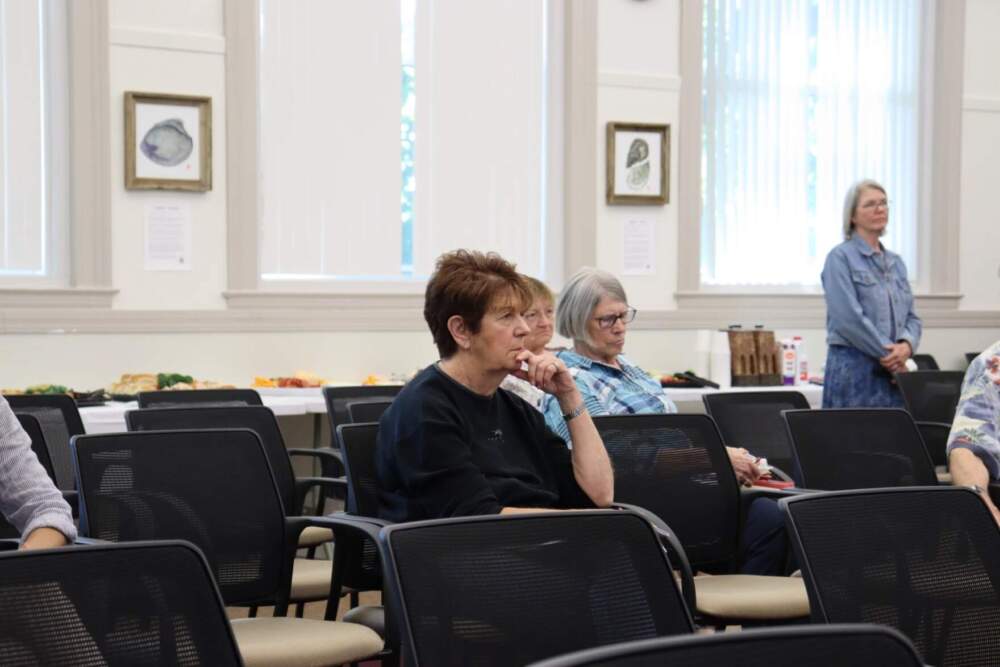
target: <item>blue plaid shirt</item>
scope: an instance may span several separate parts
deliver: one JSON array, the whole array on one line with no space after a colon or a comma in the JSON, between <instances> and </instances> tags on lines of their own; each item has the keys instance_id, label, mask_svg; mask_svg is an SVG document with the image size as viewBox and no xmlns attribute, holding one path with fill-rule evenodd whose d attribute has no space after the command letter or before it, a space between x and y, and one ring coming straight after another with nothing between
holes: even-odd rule
<instances>
[{"instance_id":1,"label":"blue plaid shirt","mask_svg":"<svg viewBox=\"0 0 1000 667\"><path fill-rule=\"evenodd\" d=\"M621 368L616 368L583 356L571 350L562 350L557 355L567 366L576 383L590 416L663 413L677 413L677 407L665 394L658 380L652 378L643 370L629 362L624 355L619 355L618 360ZM558 402L554 396L546 395L542 408L545 420L550 429L563 438L568 446L572 446L568 428Z\"/></svg>"}]
</instances>

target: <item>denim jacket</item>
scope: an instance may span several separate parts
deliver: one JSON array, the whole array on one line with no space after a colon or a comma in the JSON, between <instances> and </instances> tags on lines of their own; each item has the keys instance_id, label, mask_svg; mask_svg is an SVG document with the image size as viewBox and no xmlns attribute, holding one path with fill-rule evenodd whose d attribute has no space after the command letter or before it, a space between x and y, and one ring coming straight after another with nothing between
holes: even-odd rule
<instances>
[{"instance_id":1,"label":"denim jacket","mask_svg":"<svg viewBox=\"0 0 1000 667\"><path fill-rule=\"evenodd\" d=\"M922 322L913 310L914 301L905 266L901 258L883 247L881 256L858 234L833 248L827 257L822 274L827 310L827 344L851 346L872 357L880 358L888 354L883 345L906 340L916 353L922 330Z\"/></svg>"}]
</instances>

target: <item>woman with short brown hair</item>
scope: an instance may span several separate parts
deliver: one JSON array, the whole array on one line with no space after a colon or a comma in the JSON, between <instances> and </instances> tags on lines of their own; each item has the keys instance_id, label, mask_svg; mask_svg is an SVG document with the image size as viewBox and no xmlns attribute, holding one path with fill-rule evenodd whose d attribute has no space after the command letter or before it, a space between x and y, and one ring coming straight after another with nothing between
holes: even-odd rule
<instances>
[{"instance_id":1,"label":"woman with short brown hair","mask_svg":"<svg viewBox=\"0 0 1000 667\"><path fill-rule=\"evenodd\" d=\"M381 516L394 522L455 516L611 505L613 497L613 475L607 454L566 366L550 353L536 354L524 347L529 330L522 314L531 303L531 293L514 266L497 255L461 250L441 256L426 289L424 315L442 357L405 386L380 421L376 458ZM547 428L542 415L523 400L499 387L509 373L554 396L561 407L576 447L571 451Z\"/></svg>"}]
</instances>

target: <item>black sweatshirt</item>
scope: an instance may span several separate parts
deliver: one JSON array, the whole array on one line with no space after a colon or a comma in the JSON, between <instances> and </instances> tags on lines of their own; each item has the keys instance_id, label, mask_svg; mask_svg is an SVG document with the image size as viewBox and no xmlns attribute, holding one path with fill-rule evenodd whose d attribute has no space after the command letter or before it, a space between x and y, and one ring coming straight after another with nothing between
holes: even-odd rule
<instances>
[{"instance_id":1,"label":"black sweatshirt","mask_svg":"<svg viewBox=\"0 0 1000 667\"><path fill-rule=\"evenodd\" d=\"M570 508L595 506L578 485L573 474L570 453L562 439L547 428L542 415L522 399L500 388L490 398L475 393L450 377L435 365L428 366L406 385L380 420L376 456L381 518L396 522L447 517L498 513L504 507Z\"/></svg>"}]
</instances>

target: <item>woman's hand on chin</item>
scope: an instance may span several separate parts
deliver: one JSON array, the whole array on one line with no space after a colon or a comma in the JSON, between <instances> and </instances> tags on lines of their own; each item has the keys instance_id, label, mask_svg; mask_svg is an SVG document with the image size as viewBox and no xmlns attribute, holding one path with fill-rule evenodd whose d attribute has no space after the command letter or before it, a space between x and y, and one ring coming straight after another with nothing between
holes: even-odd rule
<instances>
[{"instance_id":1,"label":"woman's hand on chin","mask_svg":"<svg viewBox=\"0 0 1000 667\"><path fill-rule=\"evenodd\" d=\"M547 351L541 354L534 354L527 349L517 355L516 359L520 364L520 368L512 374L532 384L547 393L558 397L576 391L576 385L569 371L563 362L552 353Z\"/></svg>"}]
</instances>

